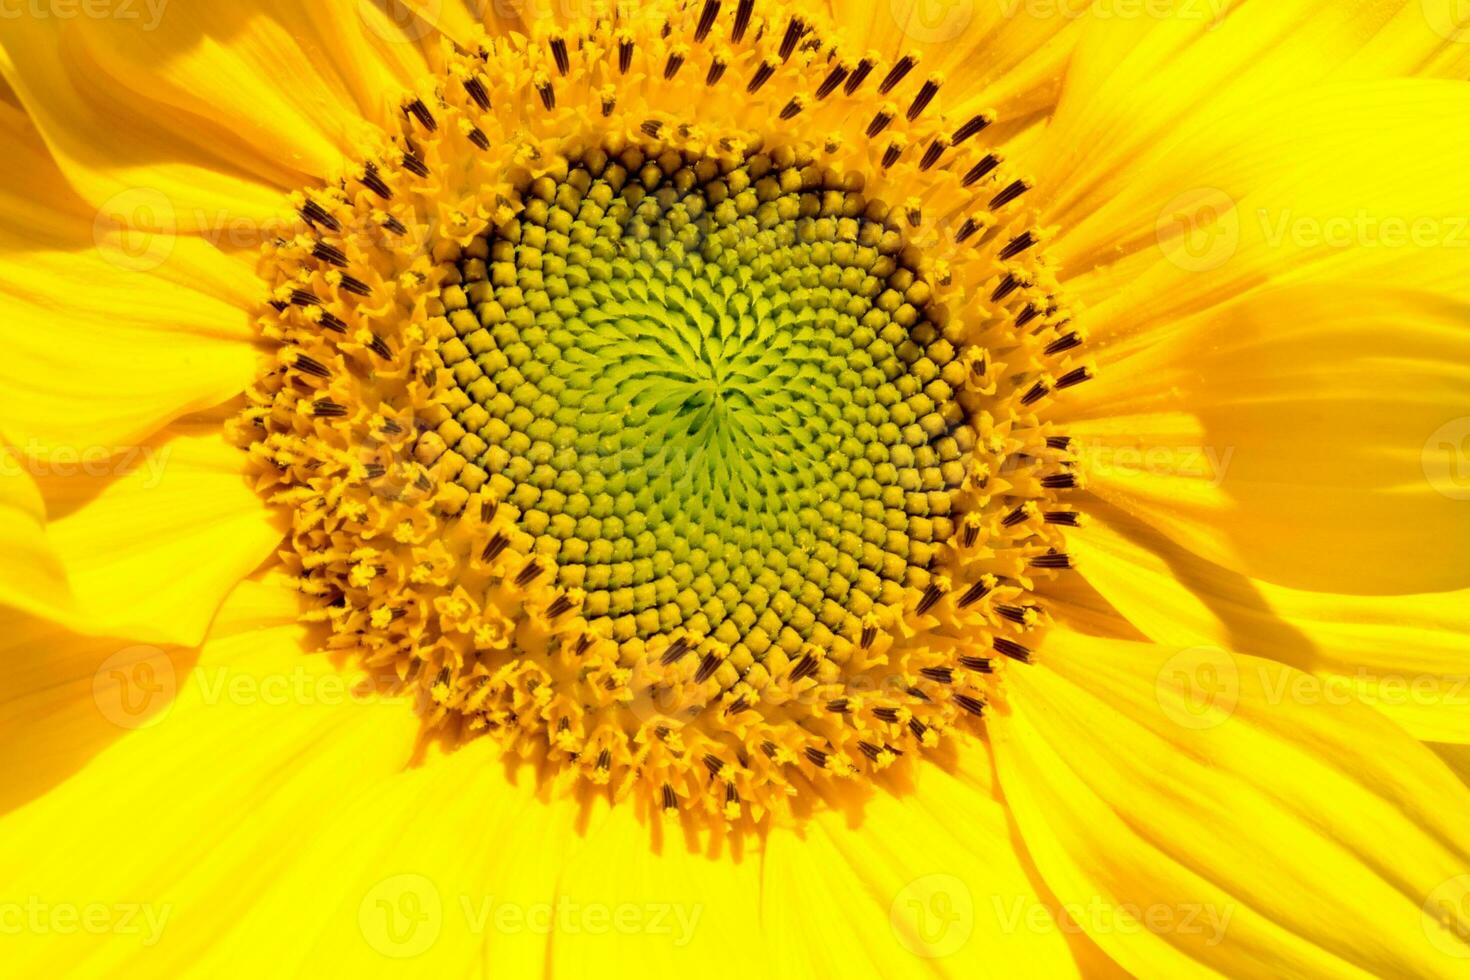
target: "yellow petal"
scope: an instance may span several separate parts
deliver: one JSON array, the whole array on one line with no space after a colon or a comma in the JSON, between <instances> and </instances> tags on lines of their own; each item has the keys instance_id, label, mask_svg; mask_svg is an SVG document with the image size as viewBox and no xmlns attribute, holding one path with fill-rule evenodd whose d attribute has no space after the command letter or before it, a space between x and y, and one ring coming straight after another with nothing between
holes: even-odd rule
<instances>
[{"instance_id":1,"label":"yellow petal","mask_svg":"<svg viewBox=\"0 0 1470 980\"><path fill-rule=\"evenodd\" d=\"M1433 753L1366 706L1303 704L1290 696L1304 674L1271 662L1222 650L1192 651L1072 636L1054 636L1045 663L1007 673L1008 706L990 721L1001 785L1027 847L1050 889L1077 910L1095 941L1135 975L1362 975L1457 976L1469 952L1463 908L1470 840L1463 819L1470 792Z\"/></svg>"},{"instance_id":2,"label":"yellow petal","mask_svg":"<svg viewBox=\"0 0 1470 980\"><path fill-rule=\"evenodd\" d=\"M1068 541L1084 576L1130 621L1156 643L1183 646L1210 644L1284 662L1317 676L1317 684L1301 695L1333 704L1355 699L1377 706L1417 739L1470 743L1470 591L1368 597L1299 591L1244 577L1208 562L1124 515L1094 510L1094 517L1105 516Z\"/></svg>"},{"instance_id":3,"label":"yellow petal","mask_svg":"<svg viewBox=\"0 0 1470 980\"><path fill-rule=\"evenodd\" d=\"M131 9L133 17L17 18L7 28L0 67L48 141L66 175L94 208L119 195L145 189L161 194L174 209L179 226L218 234L244 222L263 241L282 209L280 192L330 175L357 152L366 121L381 122L397 109L396 98L424 74L420 49L372 4L341 0L308 3L172 6L148 0Z\"/></svg>"},{"instance_id":4,"label":"yellow petal","mask_svg":"<svg viewBox=\"0 0 1470 980\"><path fill-rule=\"evenodd\" d=\"M772 832L764 861L765 937L788 976L807 976L829 973L890 976L1106 976L1106 962L1087 939L1058 917L1056 899L1040 886L1029 859L1017 851L1009 816L992 785L990 753L981 742L963 747L954 775L928 760L915 767L912 791L898 797L879 792L852 813L828 811L797 829Z\"/></svg>"},{"instance_id":5,"label":"yellow petal","mask_svg":"<svg viewBox=\"0 0 1470 980\"><path fill-rule=\"evenodd\" d=\"M1450 590L1470 585L1470 571L1451 543L1470 539L1470 507L1466 506L1464 442L1470 431L1470 336L1464 328L1470 307L1443 296L1362 287L1301 285L1263 290L1179 324L1145 344L1117 345L1104 354L1098 380L1082 387L1062 410L1064 428L1079 441L1089 487L1100 497L1158 529L1202 557L1242 574L1296 588L1352 594L1387 594Z\"/></svg>"},{"instance_id":6,"label":"yellow petal","mask_svg":"<svg viewBox=\"0 0 1470 980\"><path fill-rule=\"evenodd\" d=\"M365 823L323 839L311 836L339 807L399 773L411 756L417 722L409 705L353 692L326 657L305 654L303 629L278 623L290 595L266 586L247 585L233 595L195 669L175 676L175 695L147 726L131 731L93 759L70 780L0 821L0 867L5 867L7 891L31 901L42 921L90 911L108 921L109 929L40 928L7 939L7 968L26 973L76 973L79 963L92 975L174 975L249 914L259 894L298 862L302 848L321 858L352 851L358 836L376 839L383 830ZM283 954L311 941L313 930L277 936ZM323 906L298 893L297 912ZM325 875L315 882L324 889L347 878ZM154 673L149 690L165 685Z\"/></svg>"},{"instance_id":7,"label":"yellow petal","mask_svg":"<svg viewBox=\"0 0 1470 980\"><path fill-rule=\"evenodd\" d=\"M20 611L54 616L63 614L72 604L62 565L46 537L44 502L22 459L9 447L0 444L0 552L6 557L0 565L0 607L10 607L0 614L8 618Z\"/></svg>"},{"instance_id":8,"label":"yellow petal","mask_svg":"<svg viewBox=\"0 0 1470 980\"><path fill-rule=\"evenodd\" d=\"M77 469L74 476L48 481L48 503L66 515L50 523L48 533L76 597L76 619L66 624L83 632L130 636L138 640L193 645L201 639L222 598L271 555L283 532L243 476L243 452L226 442L217 426L177 426L157 440L105 460L100 472Z\"/></svg>"},{"instance_id":9,"label":"yellow petal","mask_svg":"<svg viewBox=\"0 0 1470 980\"><path fill-rule=\"evenodd\" d=\"M18 161L16 179L0 189L0 319L7 355L0 364L0 426L33 471L42 473L89 464L138 444L162 425L184 413L235 397L252 379L258 366L247 310L255 304L261 287L250 270L205 242L163 227L155 234L142 230L144 214L161 219L168 205L155 193L140 191L114 203L122 214L97 214L70 189L33 128L16 109L0 105L0 130Z\"/></svg>"}]
</instances>

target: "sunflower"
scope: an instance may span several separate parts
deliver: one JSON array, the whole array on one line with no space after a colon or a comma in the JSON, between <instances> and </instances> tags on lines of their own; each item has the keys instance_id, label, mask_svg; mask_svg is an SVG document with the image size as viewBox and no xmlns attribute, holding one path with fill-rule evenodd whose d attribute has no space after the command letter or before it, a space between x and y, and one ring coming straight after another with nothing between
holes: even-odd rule
<instances>
[{"instance_id":1,"label":"sunflower","mask_svg":"<svg viewBox=\"0 0 1470 980\"><path fill-rule=\"evenodd\" d=\"M1463 180L1470 40L1448 3L1181 0L1158 3L713 0L152 4L16 6L0 28L0 125L5 131L3 484L0 941L16 975L353 974L572 976L695 970L711 975L1449 976L1470 966L1470 602L1470 463L1470 184Z\"/></svg>"}]
</instances>

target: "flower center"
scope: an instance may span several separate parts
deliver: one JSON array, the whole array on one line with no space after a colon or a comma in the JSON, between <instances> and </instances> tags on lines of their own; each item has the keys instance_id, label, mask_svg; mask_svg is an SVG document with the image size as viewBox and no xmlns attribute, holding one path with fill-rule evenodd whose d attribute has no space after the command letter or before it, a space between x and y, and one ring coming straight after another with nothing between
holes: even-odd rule
<instances>
[{"instance_id":1,"label":"flower center","mask_svg":"<svg viewBox=\"0 0 1470 980\"><path fill-rule=\"evenodd\" d=\"M863 196L832 185L808 162L781 164L764 155L729 162L669 152L654 160L635 147L615 157L598 150L574 161L565 180L536 180L514 218L473 242L457 262L444 302L457 337L440 350L458 385L453 404L461 434L452 449L474 466L474 485L515 506L536 553L555 563L560 588L582 590L581 611L620 641L683 637L696 649L707 639L737 662L752 664L775 646L796 657L811 642L832 653L859 641L864 618L928 586L939 547L953 535L953 501L976 437L958 397L967 372L955 346L923 311L933 290L901 257L902 238L871 218Z\"/></svg>"},{"instance_id":2,"label":"flower center","mask_svg":"<svg viewBox=\"0 0 1470 980\"><path fill-rule=\"evenodd\" d=\"M1080 482L1071 442L1042 417L1052 395L1091 376L1019 199L1028 188L979 137L993 120L986 112L948 120L932 107L942 79L911 77L916 58L849 57L839 39L781 5L652 4L639 19L599 20L537 39L486 39L405 104L400 130L338 183L298 196L299 234L268 246L261 269L272 289L262 334L279 345L278 366L259 380L239 429L263 495L291 517L288 558L326 648L348 652L420 693L425 728L460 738L493 736L548 775L571 774L643 809L751 826L824 798L936 743L943 731L975 729L1007 661L1029 661L1045 621L1036 582L1070 566L1063 536L1081 517L1059 499ZM679 117L699 103L700 126Z\"/></svg>"}]
</instances>

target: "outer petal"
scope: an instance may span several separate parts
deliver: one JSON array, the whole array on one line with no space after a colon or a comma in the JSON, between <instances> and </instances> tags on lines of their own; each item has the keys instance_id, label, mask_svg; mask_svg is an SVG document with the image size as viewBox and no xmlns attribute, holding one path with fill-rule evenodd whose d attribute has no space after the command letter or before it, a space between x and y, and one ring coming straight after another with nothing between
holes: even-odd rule
<instances>
[{"instance_id":1,"label":"outer petal","mask_svg":"<svg viewBox=\"0 0 1470 980\"><path fill-rule=\"evenodd\" d=\"M1300 285L1260 291L1181 323L1144 343L1116 345L1102 355L1099 379L1081 388L1062 410L1065 428L1079 441L1089 485L1097 494L1211 561L1246 575L1298 588L1360 595L1438 591L1470 586L1470 572L1451 544L1470 539L1466 443L1470 429L1470 307L1440 295L1345 286Z\"/></svg>"},{"instance_id":2,"label":"outer petal","mask_svg":"<svg viewBox=\"0 0 1470 980\"><path fill-rule=\"evenodd\" d=\"M1470 793L1434 754L1366 707L1305 705L1289 697L1301 673L1255 657L1058 636L1045 664L1007 673L1008 706L991 724L1002 787L1029 849L1050 888L1081 912L1093 938L1133 974L1153 976L1213 971L1228 975L1456 975L1469 951L1463 917L1470 844L1462 818Z\"/></svg>"},{"instance_id":3,"label":"outer petal","mask_svg":"<svg viewBox=\"0 0 1470 980\"><path fill-rule=\"evenodd\" d=\"M129 636L145 641L194 645L201 640L222 598L270 556L284 532L243 477L243 454L224 439L217 424L172 427L162 438L104 460L101 467L48 480L47 494L54 518L47 531L76 597L76 619L67 624L83 632Z\"/></svg>"},{"instance_id":4,"label":"outer petal","mask_svg":"<svg viewBox=\"0 0 1470 980\"><path fill-rule=\"evenodd\" d=\"M1157 643L1182 646L1213 645L1283 662L1318 676L1318 684L1302 695L1332 704L1357 699L1376 706L1418 739L1470 743L1470 591L1394 596L1358 596L1293 590L1241 576L1202 559L1136 521L1100 505L1090 511L1101 519L1068 541L1083 575L1127 618Z\"/></svg>"},{"instance_id":5,"label":"outer petal","mask_svg":"<svg viewBox=\"0 0 1470 980\"><path fill-rule=\"evenodd\" d=\"M9 18L0 45L0 67L46 138L67 176L92 206L100 206L119 193L148 189L170 200L182 228L217 229L221 222L251 221L267 227L280 208L279 192L333 173L356 148L366 121L381 122L399 91L409 89L423 72L418 46L373 3L333 0L302 5L285 1L260 5L138 3L132 17Z\"/></svg>"},{"instance_id":6,"label":"outer petal","mask_svg":"<svg viewBox=\"0 0 1470 980\"><path fill-rule=\"evenodd\" d=\"M0 190L0 323L7 353L0 365L0 426L33 471L43 472L96 460L137 445L163 424L187 412L235 397L253 377L257 368L247 309L256 302L259 286L249 269L199 239L179 235L159 195L139 191L99 213L69 189L31 124L18 110L0 103L0 129L17 170Z\"/></svg>"},{"instance_id":7,"label":"outer petal","mask_svg":"<svg viewBox=\"0 0 1470 980\"><path fill-rule=\"evenodd\" d=\"M32 478L26 471L23 462L11 448L0 445L0 551L6 558L0 565L0 606L52 616L61 614L70 607L71 598L62 566L46 538L44 501Z\"/></svg>"}]
</instances>

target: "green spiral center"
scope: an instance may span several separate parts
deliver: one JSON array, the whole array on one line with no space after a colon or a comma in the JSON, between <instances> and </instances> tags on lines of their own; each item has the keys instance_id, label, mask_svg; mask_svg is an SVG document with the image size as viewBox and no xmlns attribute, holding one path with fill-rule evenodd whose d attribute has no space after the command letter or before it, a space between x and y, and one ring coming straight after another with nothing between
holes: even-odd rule
<instances>
[{"instance_id":1,"label":"green spiral center","mask_svg":"<svg viewBox=\"0 0 1470 980\"><path fill-rule=\"evenodd\" d=\"M758 153L735 165L671 151L653 159L632 148L615 157L599 150L574 161L565 179L540 178L523 189L517 217L468 247L458 264L467 308L451 318L460 339L444 356L462 391L460 454L487 472L493 493L519 507L521 525L556 564L560 586L585 590L584 616L608 619L619 641L673 633L712 638L758 660L775 644L793 655L807 643L859 636L866 613L925 589L941 548L954 532L956 494L975 435L958 394L965 376L956 336L948 336L886 210L815 167Z\"/></svg>"}]
</instances>

